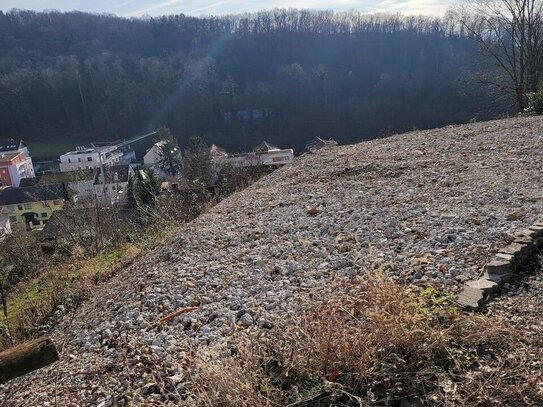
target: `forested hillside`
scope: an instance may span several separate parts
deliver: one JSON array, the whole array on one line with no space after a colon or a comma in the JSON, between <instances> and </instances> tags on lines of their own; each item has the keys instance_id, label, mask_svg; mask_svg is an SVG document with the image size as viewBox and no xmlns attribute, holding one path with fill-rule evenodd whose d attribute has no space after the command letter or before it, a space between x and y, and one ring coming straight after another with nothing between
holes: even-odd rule
<instances>
[{"instance_id":1,"label":"forested hillside","mask_svg":"<svg viewBox=\"0 0 543 407\"><path fill-rule=\"evenodd\" d=\"M332 137L341 142L351 142L413 128L424 128L499 116L510 108L476 80L477 70L493 68L482 65L476 43L462 36L453 35L453 24L444 20L395 16L365 16L355 12L342 13L275 10L251 15L197 18L182 15L148 19L124 19L113 16L72 13L16 11L0 14L0 137L23 137L28 140L52 140L64 137L97 140L125 138L165 123L184 145L188 135L201 134L209 143L214 142L233 150L246 149L262 139L299 149L309 137Z\"/></svg>"}]
</instances>

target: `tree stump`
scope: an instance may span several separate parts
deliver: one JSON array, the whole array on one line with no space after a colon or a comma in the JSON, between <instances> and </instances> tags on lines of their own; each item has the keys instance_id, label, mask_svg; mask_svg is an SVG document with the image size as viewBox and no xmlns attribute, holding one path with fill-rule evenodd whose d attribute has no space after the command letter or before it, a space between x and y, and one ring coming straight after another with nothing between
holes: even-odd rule
<instances>
[{"instance_id":1,"label":"tree stump","mask_svg":"<svg viewBox=\"0 0 543 407\"><path fill-rule=\"evenodd\" d=\"M51 364L59 359L57 348L50 338L42 337L35 340L24 343L0 353L0 384L3 384L10 380Z\"/></svg>"}]
</instances>

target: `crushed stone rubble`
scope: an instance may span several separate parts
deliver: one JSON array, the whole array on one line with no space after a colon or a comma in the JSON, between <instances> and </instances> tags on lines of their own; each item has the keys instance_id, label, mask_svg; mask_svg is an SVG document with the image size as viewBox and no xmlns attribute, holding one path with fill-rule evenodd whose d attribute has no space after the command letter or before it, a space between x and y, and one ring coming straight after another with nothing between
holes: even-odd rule
<instances>
[{"instance_id":1,"label":"crushed stone rubble","mask_svg":"<svg viewBox=\"0 0 543 407\"><path fill-rule=\"evenodd\" d=\"M539 118L519 118L414 132L348 146L325 148L313 154L306 154L246 189L231 196L183 228L164 245L122 270L105 284L85 303L50 332L55 342L65 344L61 362L0 387L0 404L7 406L109 406L143 402L176 405L184 384L184 365L194 353L212 347L227 352L232 346L232 333L243 331L273 330L276 321L284 322L338 277L347 278L369 272L382 273L401 283L433 286L457 292L467 281L478 278L498 248L513 242L514 231L527 227L543 214L543 120ZM158 320L182 307L198 307L161 325ZM171 391L168 398L158 388L166 385Z\"/></svg>"}]
</instances>

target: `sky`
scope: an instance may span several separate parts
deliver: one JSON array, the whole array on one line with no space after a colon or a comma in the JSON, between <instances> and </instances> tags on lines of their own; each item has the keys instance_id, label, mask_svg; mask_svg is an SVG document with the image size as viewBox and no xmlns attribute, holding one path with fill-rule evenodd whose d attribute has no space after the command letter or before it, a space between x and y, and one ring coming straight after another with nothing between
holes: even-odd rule
<instances>
[{"instance_id":1,"label":"sky","mask_svg":"<svg viewBox=\"0 0 543 407\"><path fill-rule=\"evenodd\" d=\"M441 16L454 0L0 0L0 11L8 11L13 8L34 10L38 11L47 10L73 11L74 10L97 13L108 13L126 17L156 16L181 13L194 16L227 14L231 13L254 12L266 9L281 8L289 8L344 11L349 10L356 10L364 12L401 12L405 14L420 14Z\"/></svg>"}]
</instances>

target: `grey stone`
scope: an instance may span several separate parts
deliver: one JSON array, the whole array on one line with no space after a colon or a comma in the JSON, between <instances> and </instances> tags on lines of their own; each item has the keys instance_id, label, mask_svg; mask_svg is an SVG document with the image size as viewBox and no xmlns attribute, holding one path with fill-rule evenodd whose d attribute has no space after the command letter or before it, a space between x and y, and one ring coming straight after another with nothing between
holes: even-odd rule
<instances>
[{"instance_id":1,"label":"grey stone","mask_svg":"<svg viewBox=\"0 0 543 407\"><path fill-rule=\"evenodd\" d=\"M510 274L512 271L512 266L510 262L504 259L499 258L495 258L495 259L488 263L485 267L485 271L489 274Z\"/></svg>"},{"instance_id":2,"label":"grey stone","mask_svg":"<svg viewBox=\"0 0 543 407\"><path fill-rule=\"evenodd\" d=\"M468 286L464 286L462 290L458 295L457 303L466 309L471 310L476 310L483 303L485 296L481 289Z\"/></svg>"},{"instance_id":3,"label":"grey stone","mask_svg":"<svg viewBox=\"0 0 543 407\"><path fill-rule=\"evenodd\" d=\"M250 327L253 323L253 317L248 313L244 313L239 319L238 323L242 326L246 327Z\"/></svg>"},{"instance_id":4,"label":"grey stone","mask_svg":"<svg viewBox=\"0 0 543 407\"><path fill-rule=\"evenodd\" d=\"M535 232L535 236L532 237L543 237L543 225L537 225L537 224L529 227L529 231L530 230Z\"/></svg>"},{"instance_id":5,"label":"grey stone","mask_svg":"<svg viewBox=\"0 0 543 407\"><path fill-rule=\"evenodd\" d=\"M502 285L502 284L510 281L512 275L511 273L507 274L488 274L486 271L482 277L483 278L487 280L495 282L498 286Z\"/></svg>"},{"instance_id":6,"label":"grey stone","mask_svg":"<svg viewBox=\"0 0 543 407\"><path fill-rule=\"evenodd\" d=\"M509 245L499 249L499 252L502 253L506 254L510 254L514 256L516 261L521 263L525 260L528 253L528 248L526 245L516 242L514 242L510 244Z\"/></svg>"},{"instance_id":7,"label":"grey stone","mask_svg":"<svg viewBox=\"0 0 543 407\"><path fill-rule=\"evenodd\" d=\"M515 233L515 238L520 238L518 239L525 238L532 238L536 236L538 232L533 230L529 228L528 229L524 229L520 230Z\"/></svg>"},{"instance_id":8,"label":"grey stone","mask_svg":"<svg viewBox=\"0 0 543 407\"><path fill-rule=\"evenodd\" d=\"M526 256L530 256L535 246L532 238L523 235L521 236L516 236L514 242L520 244L525 247L523 248L525 257Z\"/></svg>"},{"instance_id":9,"label":"grey stone","mask_svg":"<svg viewBox=\"0 0 543 407\"><path fill-rule=\"evenodd\" d=\"M489 294L497 290L498 286L498 283L494 281L485 279L486 278L479 278L481 279L471 281L467 283L467 286L474 288L476 288L482 290L484 294Z\"/></svg>"},{"instance_id":10,"label":"grey stone","mask_svg":"<svg viewBox=\"0 0 543 407\"><path fill-rule=\"evenodd\" d=\"M147 396L157 390L157 386L156 383L149 383L147 384L146 384L140 388L140 394L144 396Z\"/></svg>"}]
</instances>

